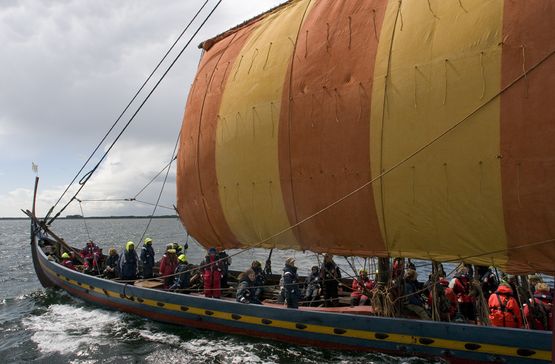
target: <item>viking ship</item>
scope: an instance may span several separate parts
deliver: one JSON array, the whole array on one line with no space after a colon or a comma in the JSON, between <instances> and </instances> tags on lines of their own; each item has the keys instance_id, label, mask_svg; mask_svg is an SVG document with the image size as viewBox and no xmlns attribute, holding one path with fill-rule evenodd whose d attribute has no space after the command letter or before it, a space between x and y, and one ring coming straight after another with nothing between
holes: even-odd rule
<instances>
[{"instance_id":1,"label":"viking ship","mask_svg":"<svg viewBox=\"0 0 555 364\"><path fill-rule=\"evenodd\" d=\"M529 2L508 0L358 0L292 0L200 44L202 58L188 96L177 156L177 212L185 228L202 246L223 249L290 249L350 257L405 258L494 266L513 274L555 274L555 61L555 4L549 0ZM442 358L450 362L540 363L552 360L553 332L390 317L371 310L346 307L289 309L277 304L245 305L230 299L214 299L192 294L180 294L151 286L104 279L68 269L57 263L53 248L65 243L48 223L27 211L32 221L31 244L36 274L44 287L58 287L88 302L174 324L320 347Z\"/></svg>"}]
</instances>

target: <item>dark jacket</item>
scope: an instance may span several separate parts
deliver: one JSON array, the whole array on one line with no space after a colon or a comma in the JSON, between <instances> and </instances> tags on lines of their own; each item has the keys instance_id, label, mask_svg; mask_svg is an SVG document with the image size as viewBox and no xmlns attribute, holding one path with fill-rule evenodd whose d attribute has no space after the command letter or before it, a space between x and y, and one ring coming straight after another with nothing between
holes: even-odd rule
<instances>
[{"instance_id":1,"label":"dark jacket","mask_svg":"<svg viewBox=\"0 0 555 364\"><path fill-rule=\"evenodd\" d=\"M120 279L127 280L136 279L136 275L138 266L138 256L135 250L128 251L126 250L120 255L119 264Z\"/></svg>"},{"instance_id":2,"label":"dark jacket","mask_svg":"<svg viewBox=\"0 0 555 364\"><path fill-rule=\"evenodd\" d=\"M117 255L109 255L106 261L106 267L114 268L117 270L119 269L118 265L119 259L119 254L115 254Z\"/></svg>"},{"instance_id":3,"label":"dark jacket","mask_svg":"<svg viewBox=\"0 0 555 364\"><path fill-rule=\"evenodd\" d=\"M141 253L140 258L143 265L154 266L155 262L155 253L153 247L150 245L144 245L141 250Z\"/></svg>"},{"instance_id":4,"label":"dark jacket","mask_svg":"<svg viewBox=\"0 0 555 364\"><path fill-rule=\"evenodd\" d=\"M173 284L170 288L171 289L185 289L189 287L190 285L190 279L191 275L190 268L189 264L185 262L186 263L181 263L177 266L174 273L179 275L175 276L175 280Z\"/></svg>"},{"instance_id":5,"label":"dark jacket","mask_svg":"<svg viewBox=\"0 0 555 364\"><path fill-rule=\"evenodd\" d=\"M256 277L254 282L254 286L260 287L265 285L266 277L266 275L262 267L258 267L252 268L255 273Z\"/></svg>"},{"instance_id":6,"label":"dark jacket","mask_svg":"<svg viewBox=\"0 0 555 364\"><path fill-rule=\"evenodd\" d=\"M239 284L237 288L237 292L236 297L237 301L241 303L251 303L260 304L260 301L256 298L255 291L255 283L247 278L244 278Z\"/></svg>"},{"instance_id":7,"label":"dark jacket","mask_svg":"<svg viewBox=\"0 0 555 364\"><path fill-rule=\"evenodd\" d=\"M298 297L299 293L297 267L285 266L283 270L283 280L286 298L289 299L289 297Z\"/></svg>"},{"instance_id":8,"label":"dark jacket","mask_svg":"<svg viewBox=\"0 0 555 364\"><path fill-rule=\"evenodd\" d=\"M404 289L404 294L406 297L406 301L408 304L412 304L420 306L424 306L424 302L420 295L418 287L418 282L417 282L413 280L405 280Z\"/></svg>"},{"instance_id":9,"label":"dark jacket","mask_svg":"<svg viewBox=\"0 0 555 364\"><path fill-rule=\"evenodd\" d=\"M325 285L330 284L334 285L338 285L338 281L341 277L341 274L339 268L335 263L336 262L331 261L323 264L320 270L320 277Z\"/></svg>"}]
</instances>

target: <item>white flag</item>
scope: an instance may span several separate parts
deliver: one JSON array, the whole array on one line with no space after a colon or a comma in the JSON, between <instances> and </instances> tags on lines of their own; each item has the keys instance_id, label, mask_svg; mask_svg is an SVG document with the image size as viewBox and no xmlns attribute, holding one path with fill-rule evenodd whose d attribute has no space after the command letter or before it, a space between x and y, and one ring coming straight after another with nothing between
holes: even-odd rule
<instances>
[{"instance_id":1,"label":"white flag","mask_svg":"<svg viewBox=\"0 0 555 364\"><path fill-rule=\"evenodd\" d=\"M32 163L32 170L34 173L38 173L38 165L33 162Z\"/></svg>"}]
</instances>

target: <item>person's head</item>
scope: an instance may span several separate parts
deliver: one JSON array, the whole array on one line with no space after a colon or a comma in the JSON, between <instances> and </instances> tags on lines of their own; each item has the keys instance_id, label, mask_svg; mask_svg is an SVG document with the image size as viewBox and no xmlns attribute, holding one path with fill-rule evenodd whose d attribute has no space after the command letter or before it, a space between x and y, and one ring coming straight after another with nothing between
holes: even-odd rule
<instances>
[{"instance_id":1,"label":"person's head","mask_svg":"<svg viewBox=\"0 0 555 364\"><path fill-rule=\"evenodd\" d=\"M319 267L317 266L312 266L311 271L314 274L318 274L319 272Z\"/></svg>"},{"instance_id":2,"label":"person's head","mask_svg":"<svg viewBox=\"0 0 555 364\"><path fill-rule=\"evenodd\" d=\"M178 243L176 242L171 243L173 244L173 247L176 251L181 249L180 248L180 247Z\"/></svg>"},{"instance_id":3,"label":"person's head","mask_svg":"<svg viewBox=\"0 0 555 364\"><path fill-rule=\"evenodd\" d=\"M289 258L287 258L285 262L285 266L294 267L295 265L295 258L291 257Z\"/></svg>"},{"instance_id":4,"label":"person's head","mask_svg":"<svg viewBox=\"0 0 555 364\"><path fill-rule=\"evenodd\" d=\"M533 275L529 276L529 281L530 285L536 286L537 285L542 282L542 280L540 276L536 275Z\"/></svg>"},{"instance_id":5,"label":"person's head","mask_svg":"<svg viewBox=\"0 0 555 364\"><path fill-rule=\"evenodd\" d=\"M150 238L145 238L144 240L144 244L147 245L152 245L152 239Z\"/></svg>"},{"instance_id":6,"label":"person's head","mask_svg":"<svg viewBox=\"0 0 555 364\"><path fill-rule=\"evenodd\" d=\"M245 273L248 278L250 281L254 281L256 279L256 275L254 271L255 270L249 269L245 272Z\"/></svg>"},{"instance_id":7,"label":"person's head","mask_svg":"<svg viewBox=\"0 0 555 364\"><path fill-rule=\"evenodd\" d=\"M327 263L332 261L333 260L333 256L332 254L326 253L324 256L324 262L326 262Z\"/></svg>"},{"instance_id":8,"label":"person's head","mask_svg":"<svg viewBox=\"0 0 555 364\"><path fill-rule=\"evenodd\" d=\"M550 293L550 288L548 284L543 282L541 282L536 285L536 290L537 292L545 294L546 293Z\"/></svg>"},{"instance_id":9,"label":"person's head","mask_svg":"<svg viewBox=\"0 0 555 364\"><path fill-rule=\"evenodd\" d=\"M254 269L261 268L261 266L262 266L260 261L256 260L254 260L251 264L251 268Z\"/></svg>"},{"instance_id":10,"label":"person's head","mask_svg":"<svg viewBox=\"0 0 555 364\"><path fill-rule=\"evenodd\" d=\"M90 239L87 243L88 248L89 247L93 247L94 245L93 241L91 240Z\"/></svg>"},{"instance_id":11,"label":"person's head","mask_svg":"<svg viewBox=\"0 0 555 364\"><path fill-rule=\"evenodd\" d=\"M364 279L366 279L368 276L368 272L366 270L362 269L359 272L360 277Z\"/></svg>"},{"instance_id":12,"label":"person's head","mask_svg":"<svg viewBox=\"0 0 555 364\"><path fill-rule=\"evenodd\" d=\"M117 250L113 247L112 246L109 250L109 255L112 256L113 256L117 254Z\"/></svg>"},{"instance_id":13,"label":"person's head","mask_svg":"<svg viewBox=\"0 0 555 364\"><path fill-rule=\"evenodd\" d=\"M208 249L208 255L212 256L216 256L217 255L217 251L216 248L212 247Z\"/></svg>"},{"instance_id":14,"label":"person's head","mask_svg":"<svg viewBox=\"0 0 555 364\"><path fill-rule=\"evenodd\" d=\"M174 247L173 248L173 243L168 243L166 246L166 251L170 250L168 249L173 249Z\"/></svg>"},{"instance_id":15,"label":"person's head","mask_svg":"<svg viewBox=\"0 0 555 364\"><path fill-rule=\"evenodd\" d=\"M411 281L415 281L417 278L417 274L416 270L410 269L408 269L405 273L404 278L405 276L405 280Z\"/></svg>"},{"instance_id":16,"label":"person's head","mask_svg":"<svg viewBox=\"0 0 555 364\"><path fill-rule=\"evenodd\" d=\"M70 255L66 252L64 252L61 257L63 258L61 259L69 259L70 257Z\"/></svg>"},{"instance_id":17,"label":"person's head","mask_svg":"<svg viewBox=\"0 0 555 364\"><path fill-rule=\"evenodd\" d=\"M126 251L128 251L129 252L134 250L134 243L132 241L128 241L126 244Z\"/></svg>"},{"instance_id":18,"label":"person's head","mask_svg":"<svg viewBox=\"0 0 555 364\"><path fill-rule=\"evenodd\" d=\"M166 253L171 256L174 256L176 254L176 250L172 248L170 249L168 249Z\"/></svg>"},{"instance_id":19,"label":"person's head","mask_svg":"<svg viewBox=\"0 0 555 364\"><path fill-rule=\"evenodd\" d=\"M187 260L187 258L185 254L182 254L178 256L178 261L181 263L185 263Z\"/></svg>"}]
</instances>

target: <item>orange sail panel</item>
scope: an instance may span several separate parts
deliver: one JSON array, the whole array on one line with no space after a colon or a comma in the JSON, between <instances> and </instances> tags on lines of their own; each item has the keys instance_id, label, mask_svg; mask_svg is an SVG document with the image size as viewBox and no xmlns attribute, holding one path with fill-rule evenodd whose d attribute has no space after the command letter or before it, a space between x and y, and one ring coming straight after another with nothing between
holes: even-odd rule
<instances>
[{"instance_id":1,"label":"orange sail panel","mask_svg":"<svg viewBox=\"0 0 555 364\"><path fill-rule=\"evenodd\" d=\"M396 256L501 266L513 273L555 271L555 143L554 107L555 59L548 56L555 50L555 7L547 0L524 4L504 0L426 1L329 1L293 0L202 44L205 51L186 106L178 160L178 209L185 228L203 245L228 248L260 246L362 256Z\"/></svg>"}]
</instances>

